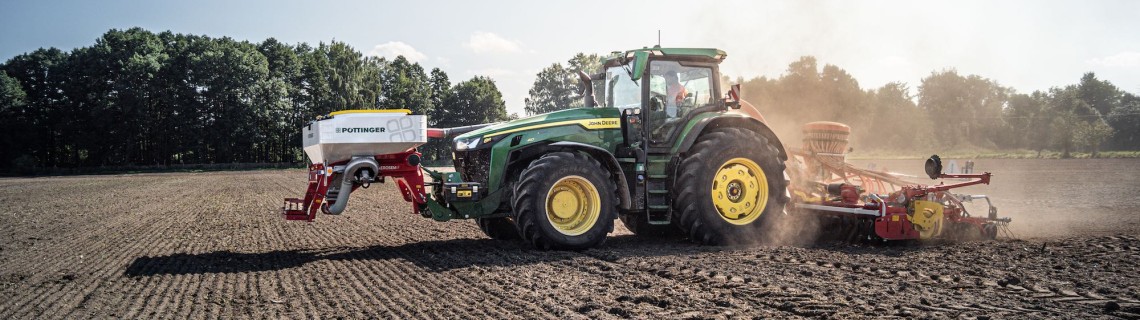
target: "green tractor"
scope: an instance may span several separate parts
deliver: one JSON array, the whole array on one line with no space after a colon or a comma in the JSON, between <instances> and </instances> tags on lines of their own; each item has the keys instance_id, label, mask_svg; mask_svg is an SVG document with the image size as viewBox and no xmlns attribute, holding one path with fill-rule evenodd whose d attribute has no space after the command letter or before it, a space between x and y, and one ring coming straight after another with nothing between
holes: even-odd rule
<instances>
[{"instance_id":1,"label":"green tractor","mask_svg":"<svg viewBox=\"0 0 1140 320\"><path fill-rule=\"evenodd\" d=\"M522 239L542 249L586 249L602 244L618 219L637 236L686 235L696 242L715 245L748 242L762 234L762 228L783 216L788 197L784 161L788 158L780 141L750 105L741 110L737 86L724 93L718 66L726 56L724 50L652 47L616 53L604 62L604 73L594 75L580 74L580 90L585 100L583 108L565 110L483 127L454 136L454 172L427 171L434 181L428 199L418 210L438 221L472 217L487 236L496 239ZM598 103L593 91L595 81L604 81L603 103Z\"/></svg>"}]
</instances>

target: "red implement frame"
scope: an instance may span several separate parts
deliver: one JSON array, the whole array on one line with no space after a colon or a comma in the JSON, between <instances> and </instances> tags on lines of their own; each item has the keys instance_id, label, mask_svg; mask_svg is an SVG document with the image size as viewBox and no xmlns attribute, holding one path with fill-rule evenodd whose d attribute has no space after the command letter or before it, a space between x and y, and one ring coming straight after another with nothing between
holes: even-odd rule
<instances>
[{"instance_id":1,"label":"red implement frame","mask_svg":"<svg viewBox=\"0 0 1140 320\"><path fill-rule=\"evenodd\" d=\"M385 177L393 178L403 194L405 201L412 203L413 213L418 213L420 206L426 203L426 193L424 183L423 173L418 163L421 155L413 149L402 153L377 155L373 156L379 165L377 176L378 182L384 182ZM325 197L334 178L334 174L332 170L335 166L347 164L347 160L326 165L318 163L309 165L309 183L304 199L296 198L285 198L282 212L287 220L301 220L312 221L316 216L317 211L329 205L332 200ZM355 184L351 190L341 192L353 192L360 186Z\"/></svg>"},{"instance_id":2,"label":"red implement frame","mask_svg":"<svg viewBox=\"0 0 1140 320\"><path fill-rule=\"evenodd\" d=\"M878 237L888 240L919 239L919 235L907 217L908 208L898 204L905 203L904 199L925 199L945 203L944 220L948 225L967 226L982 231L996 220L969 216L961 202L950 194L948 190L979 184L990 184L992 173L970 174L942 174L937 178L972 179L965 182L927 186L909 182L887 172L859 169L848 163L828 157L818 157L812 153L790 148L789 168L798 167L802 170L788 170L792 183L789 190L797 195L793 206L824 215L839 217L859 217L873 220L873 231ZM820 186L841 183L841 194L831 195L816 189ZM877 196L865 198L866 202L860 200L859 193ZM880 199L877 195L882 195L886 199Z\"/></svg>"},{"instance_id":3,"label":"red implement frame","mask_svg":"<svg viewBox=\"0 0 1140 320\"><path fill-rule=\"evenodd\" d=\"M887 201L892 203L901 202L899 198L904 196L908 199L925 199L948 203L944 210L944 220L952 225L969 225L981 231L989 221L988 219L965 216L962 202L949 195L948 190L979 184L989 184L993 174L987 172L979 174L941 174L938 178L972 179L976 180L947 185L943 184L930 186L916 185L905 186L899 191L891 194ZM918 233L914 231L910 223L906 218L907 212L906 208L900 207L888 207L884 216L876 219L875 230L877 235L885 239L895 240L900 239L918 239Z\"/></svg>"}]
</instances>

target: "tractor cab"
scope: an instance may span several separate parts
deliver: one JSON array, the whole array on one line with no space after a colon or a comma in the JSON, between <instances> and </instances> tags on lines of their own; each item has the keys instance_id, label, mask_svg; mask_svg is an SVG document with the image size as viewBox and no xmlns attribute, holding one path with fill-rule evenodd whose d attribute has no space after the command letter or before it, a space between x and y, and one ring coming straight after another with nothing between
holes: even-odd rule
<instances>
[{"instance_id":1,"label":"tractor cab","mask_svg":"<svg viewBox=\"0 0 1140 320\"><path fill-rule=\"evenodd\" d=\"M726 105L721 94L718 65L726 56L724 51L716 49L667 48L654 47L628 51L623 54L617 54L605 63L605 81L604 106L622 109L623 124L628 124L628 115L637 115L636 120L645 121L636 125L633 137L627 136L627 143L637 143L644 139L648 147L665 147L675 140L677 124L703 111L724 110Z\"/></svg>"}]
</instances>

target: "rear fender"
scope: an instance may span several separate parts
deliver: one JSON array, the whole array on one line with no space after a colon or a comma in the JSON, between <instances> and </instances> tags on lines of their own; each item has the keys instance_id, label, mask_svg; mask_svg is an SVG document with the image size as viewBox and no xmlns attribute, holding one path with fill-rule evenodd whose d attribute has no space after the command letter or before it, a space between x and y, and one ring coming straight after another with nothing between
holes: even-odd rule
<instances>
[{"instance_id":1,"label":"rear fender","mask_svg":"<svg viewBox=\"0 0 1140 320\"><path fill-rule=\"evenodd\" d=\"M696 123L686 133L683 138L678 141L673 150L674 154L686 152L690 149L702 133L712 129L736 127L748 129L763 136L769 141L774 143L779 152L779 160L786 161L788 157L783 144L770 128L767 125L756 119L742 114L725 114L721 116L712 117L696 120Z\"/></svg>"}]
</instances>

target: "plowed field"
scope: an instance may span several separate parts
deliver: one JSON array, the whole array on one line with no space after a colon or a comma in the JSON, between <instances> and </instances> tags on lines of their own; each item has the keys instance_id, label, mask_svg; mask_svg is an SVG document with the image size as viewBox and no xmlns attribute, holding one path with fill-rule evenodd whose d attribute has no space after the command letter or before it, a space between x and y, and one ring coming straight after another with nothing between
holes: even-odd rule
<instances>
[{"instance_id":1,"label":"plowed field","mask_svg":"<svg viewBox=\"0 0 1140 320\"><path fill-rule=\"evenodd\" d=\"M769 318L822 317L845 318L1135 318L1140 317L1140 222L1134 202L1140 191L1139 160L1045 161L992 161L979 164L977 169L997 172L993 186L972 189L992 194L1003 215L1013 216L1016 239L925 246L818 244L813 246L701 247L683 240L638 239L619 226L604 247L580 252L542 252L519 243L486 239L471 221L434 222L413 214L392 185L378 185L355 193L344 216L320 216L312 223L286 221L277 214L282 198L303 193L305 174L301 170L12 179L0 179L0 318L196 318ZM897 168L917 173L918 166Z\"/></svg>"}]
</instances>

